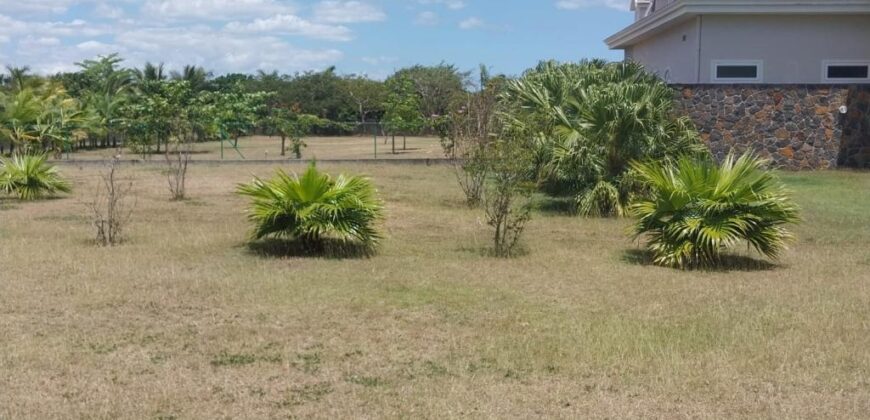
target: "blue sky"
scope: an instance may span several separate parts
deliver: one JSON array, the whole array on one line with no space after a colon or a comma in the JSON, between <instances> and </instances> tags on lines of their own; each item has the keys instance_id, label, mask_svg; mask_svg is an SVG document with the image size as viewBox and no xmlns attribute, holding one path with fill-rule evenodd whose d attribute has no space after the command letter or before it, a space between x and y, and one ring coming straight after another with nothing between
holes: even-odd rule
<instances>
[{"instance_id":1,"label":"blue sky","mask_svg":"<svg viewBox=\"0 0 870 420\"><path fill-rule=\"evenodd\" d=\"M583 58L621 59L621 52L608 51L601 40L631 22L626 0L265 0L0 0L0 65L28 65L40 74L71 70L74 62L117 51L136 67L147 61L164 62L171 69L188 64L202 65L218 74L262 70L290 73L336 65L341 73L358 73L381 79L397 68L418 63L433 64L444 61L469 70L484 62L497 73L518 74L541 59L577 60Z\"/></svg>"}]
</instances>

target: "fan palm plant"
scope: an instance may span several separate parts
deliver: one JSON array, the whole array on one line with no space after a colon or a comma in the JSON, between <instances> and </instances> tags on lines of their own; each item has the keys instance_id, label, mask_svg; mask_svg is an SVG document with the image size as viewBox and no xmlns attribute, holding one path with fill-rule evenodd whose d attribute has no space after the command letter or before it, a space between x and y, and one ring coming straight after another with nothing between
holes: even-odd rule
<instances>
[{"instance_id":1,"label":"fan palm plant","mask_svg":"<svg viewBox=\"0 0 870 420\"><path fill-rule=\"evenodd\" d=\"M784 226L799 222L798 209L775 176L763 169L767 162L750 154L746 154L738 158L730 154L720 166L711 160L686 157L679 158L672 165L658 161L631 164L633 168L651 190L651 198L634 203L630 210L637 219L634 229L636 237L646 236L648 249L652 252L656 264L678 268L708 266L720 263L722 251L742 241L766 257L776 259L792 236Z\"/></svg>"},{"instance_id":2,"label":"fan palm plant","mask_svg":"<svg viewBox=\"0 0 870 420\"><path fill-rule=\"evenodd\" d=\"M643 185L637 182L629 164L633 159L665 159L685 153L703 152L696 132L688 119L675 116L673 110L673 91L662 81L635 63L606 63L599 60L575 64L544 63L509 85L508 97L522 109L520 118L536 126L542 140L537 142L536 165L543 184L551 191L575 195L579 213L589 216L626 215L629 204L636 197L644 193Z\"/></svg>"},{"instance_id":3,"label":"fan palm plant","mask_svg":"<svg viewBox=\"0 0 870 420\"><path fill-rule=\"evenodd\" d=\"M374 224L382 218L382 204L372 183L365 177L340 175L334 179L329 175L318 171L313 162L302 176L291 175L279 170L272 180L256 179L251 183L238 186L238 193L253 200L247 216L254 226L251 236L255 240L271 237L299 239L308 250L321 251L326 240L332 238L345 242L355 242L370 247L375 246L381 237Z\"/></svg>"},{"instance_id":4,"label":"fan palm plant","mask_svg":"<svg viewBox=\"0 0 870 420\"><path fill-rule=\"evenodd\" d=\"M71 191L71 185L61 177L56 168L46 162L47 158L45 155L16 155L9 159L0 159L0 190L8 194L15 195L22 200L35 200L61 192L67 193Z\"/></svg>"}]
</instances>

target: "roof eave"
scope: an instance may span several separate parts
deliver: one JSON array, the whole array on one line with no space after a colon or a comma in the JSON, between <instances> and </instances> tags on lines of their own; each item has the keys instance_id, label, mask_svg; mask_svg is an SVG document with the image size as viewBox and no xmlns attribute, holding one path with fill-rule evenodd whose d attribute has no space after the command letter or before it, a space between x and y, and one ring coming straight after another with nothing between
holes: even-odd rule
<instances>
[{"instance_id":1,"label":"roof eave","mask_svg":"<svg viewBox=\"0 0 870 420\"><path fill-rule=\"evenodd\" d=\"M609 37L605 41L610 49L624 49L641 41L647 37L674 24L695 16L705 14L870 14L870 4L865 0L845 0L833 1L822 4L815 2L796 0L776 0L765 2L754 0L687 0L675 4L650 16L635 22L619 32Z\"/></svg>"}]
</instances>

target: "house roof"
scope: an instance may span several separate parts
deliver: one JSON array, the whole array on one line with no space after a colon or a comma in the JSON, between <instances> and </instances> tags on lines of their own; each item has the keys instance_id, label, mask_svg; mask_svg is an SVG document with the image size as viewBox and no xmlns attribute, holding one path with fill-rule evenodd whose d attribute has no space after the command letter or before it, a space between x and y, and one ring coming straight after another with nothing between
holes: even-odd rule
<instances>
[{"instance_id":1,"label":"house roof","mask_svg":"<svg viewBox=\"0 0 870 420\"><path fill-rule=\"evenodd\" d=\"M623 49L639 42L654 34L671 26L700 15L724 14L870 14L870 0L828 0L824 1L812 0L678 0L671 3L666 3L649 16L642 18L619 32L604 40L611 49Z\"/></svg>"}]
</instances>

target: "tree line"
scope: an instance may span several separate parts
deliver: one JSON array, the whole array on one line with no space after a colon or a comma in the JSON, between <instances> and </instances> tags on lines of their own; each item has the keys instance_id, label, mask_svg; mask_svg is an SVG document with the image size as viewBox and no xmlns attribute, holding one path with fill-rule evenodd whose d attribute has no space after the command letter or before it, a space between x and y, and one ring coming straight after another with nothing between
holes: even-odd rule
<instances>
[{"instance_id":1,"label":"tree line","mask_svg":"<svg viewBox=\"0 0 870 420\"><path fill-rule=\"evenodd\" d=\"M117 147L121 142L143 152L160 152L172 138L173 122L194 125L198 141L221 139L237 141L239 137L256 133L282 136L282 155L288 139L297 155L303 134L313 131L323 134L351 134L357 123L377 123L379 130L413 135L433 128L433 121L450 112L451 107L473 88L469 73L445 63L432 66L419 65L399 70L382 82L358 75L341 75L335 68L291 74L268 73L215 75L204 67L189 65L171 72L162 64L147 63L141 68L126 67L122 58L115 54L76 63L78 70L47 76L34 75L28 67L7 67L7 74L0 76L0 152L10 154L17 148L52 151L56 154L82 147Z\"/></svg>"}]
</instances>

